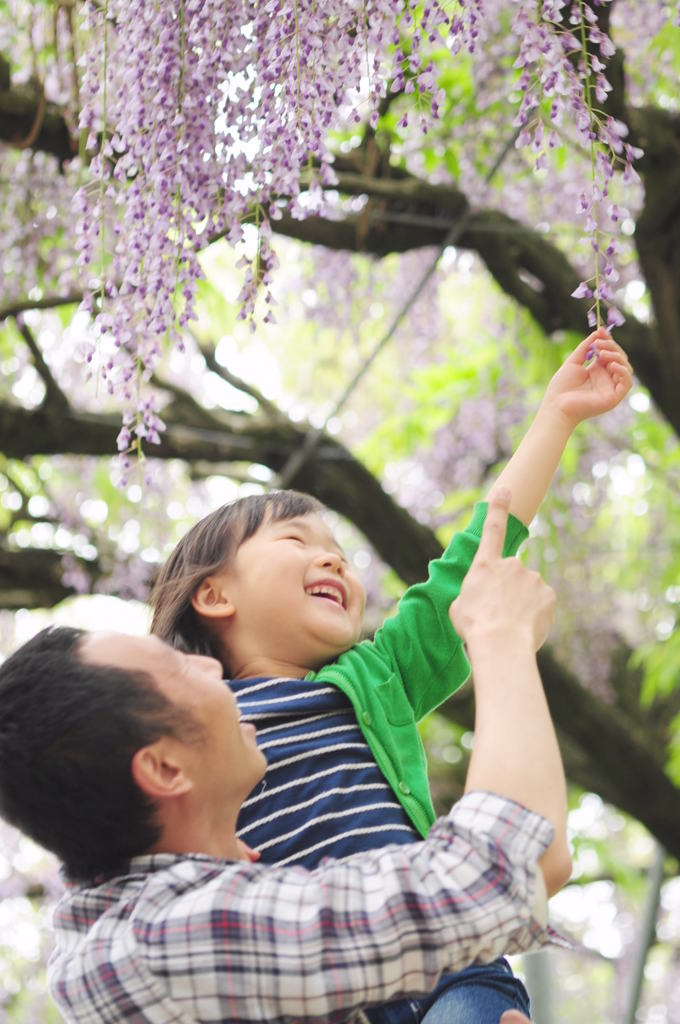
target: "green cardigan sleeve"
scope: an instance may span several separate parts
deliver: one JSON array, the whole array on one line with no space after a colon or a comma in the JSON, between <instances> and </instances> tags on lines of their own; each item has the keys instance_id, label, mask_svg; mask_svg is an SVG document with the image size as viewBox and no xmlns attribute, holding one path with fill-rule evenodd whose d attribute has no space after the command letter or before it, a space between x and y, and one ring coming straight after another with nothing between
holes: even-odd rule
<instances>
[{"instance_id":1,"label":"green cardigan sleeve","mask_svg":"<svg viewBox=\"0 0 680 1024\"><path fill-rule=\"evenodd\" d=\"M428 581L411 586L400 600L396 614L387 620L374 637L371 654L378 657L388 670L399 678L417 721L431 711L462 685L469 676L470 668L460 639L453 629L448 613L449 606L458 594L479 544L487 509L486 503L478 503L468 528L455 534L443 555L430 563ZM509 516L503 557L514 555L528 535L526 526L515 517Z\"/></svg>"},{"instance_id":2,"label":"green cardigan sleeve","mask_svg":"<svg viewBox=\"0 0 680 1024\"><path fill-rule=\"evenodd\" d=\"M486 505L481 504L476 507L471 523L465 530L455 535L442 557L430 562L428 581L409 588L400 601L396 615L386 621L373 640L356 644L337 659L306 678L339 687L351 701L361 730L379 766L414 825L424 837L435 818L428 785L426 757L415 722L436 707L462 684L469 675L469 665L460 639L452 628L447 609L458 593L478 546L486 513ZM504 554L513 555L529 532L517 518L509 517Z\"/></svg>"}]
</instances>

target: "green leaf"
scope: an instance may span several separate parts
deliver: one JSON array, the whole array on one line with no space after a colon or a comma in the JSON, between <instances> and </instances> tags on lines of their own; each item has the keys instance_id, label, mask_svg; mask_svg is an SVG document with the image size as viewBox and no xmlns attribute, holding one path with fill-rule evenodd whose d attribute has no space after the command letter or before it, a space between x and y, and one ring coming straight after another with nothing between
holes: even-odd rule
<instances>
[{"instance_id":1,"label":"green leaf","mask_svg":"<svg viewBox=\"0 0 680 1024\"><path fill-rule=\"evenodd\" d=\"M643 707L648 707L658 698L666 697L680 687L680 630L676 630L666 641L654 644L646 644L637 649L631 657L631 666L644 669L643 685L641 693L641 703Z\"/></svg>"}]
</instances>

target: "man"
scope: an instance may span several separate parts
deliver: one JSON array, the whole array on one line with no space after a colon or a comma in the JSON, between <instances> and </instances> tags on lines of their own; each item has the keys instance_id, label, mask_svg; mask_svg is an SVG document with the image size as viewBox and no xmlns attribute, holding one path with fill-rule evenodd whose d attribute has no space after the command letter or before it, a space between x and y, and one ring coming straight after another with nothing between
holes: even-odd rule
<instances>
[{"instance_id":1,"label":"man","mask_svg":"<svg viewBox=\"0 0 680 1024\"><path fill-rule=\"evenodd\" d=\"M423 843L366 853L309 870L259 866L235 834L239 806L262 777L265 765L252 726L242 723L218 661L172 650L157 639L48 629L11 656L0 669L0 811L12 822L62 858L70 884L55 913L56 949L48 969L51 992L67 1022L106 1022L343 1021L362 1008L433 988L441 972L546 944L545 897L565 883L571 866L566 838L566 790L560 756L534 657L552 622L553 591L514 560L501 560L510 495L498 491L492 498L479 549L450 617L465 640L473 667L476 702L475 742L464 796Z\"/></svg>"}]
</instances>

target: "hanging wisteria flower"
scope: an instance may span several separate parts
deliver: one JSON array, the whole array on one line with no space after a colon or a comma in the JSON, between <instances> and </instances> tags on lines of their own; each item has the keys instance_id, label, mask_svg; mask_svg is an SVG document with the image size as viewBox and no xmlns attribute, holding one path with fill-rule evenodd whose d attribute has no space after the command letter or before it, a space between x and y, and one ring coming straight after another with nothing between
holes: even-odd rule
<instances>
[{"instance_id":1,"label":"hanging wisteria flower","mask_svg":"<svg viewBox=\"0 0 680 1024\"><path fill-rule=\"evenodd\" d=\"M87 355L111 392L123 393L126 421L118 440L121 451L158 438L159 425L149 428L143 391L166 341L181 345L181 330L193 317L199 251L212 239L225 234L234 245L241 242L249 224L259 231L256 259L245 259L240 316L253 322L256 298L262 291L272 320L271 276L276 264L268 218L281 216L280 204L285 201L292 216L305 217L313 208L313 194L334 181L327 134L346 120L376 124L378 104L386 92L388 77L421 96L430 96L427 116L436 117L442 94L437 92L433 66L420 58L419 38L436 38L447 18L437 0L429 0L409 36L411 49L406 73L398 46L401 28L412 27L417 9L413 0L404 7L393 0L345 0L326 15L313 0L246 2L238 7L213 0L181 0L177 5L146 0L109 0L84 4L85 27L92 42L85 61L80 129L87 137L90 181L77 194L73 205L79 220L79 263L90 272L91 289L83 305L94 314L97 343ZM303 168L312 175L303 200L300 195Z\"/></svg>"},{"instance_id":2,"label":"hanging wisteria flower","mask_svg":"<svg viewBox=\"0 0 680 1024\"><path fill-rule=\"evenodd\" d=\"M89 161L87 181L75 197L80 265L89 285L83 306L94 317L94 338L85 357L110 392L123 397L125 420L118 442L123 453L159 438L162 425L145 405L145 387L166 344L182 345L183 330L193 317L200 250L222 235L237 247L246 241L239 315L254 327L256 302L263 296L266 320L274 319L271 283L277 260L271 244L271 221L286 215L301 219L324 206L326 190L334 185L332 131L362 124L378 128L381 105L400 95L402 129L413 112L424 131L437 118L446 98L432 54L446 43L453 59L464 51L477 61L505 6L497 0L469 0L451 7L440 0L342 0L328 8L314 0L243 0L239 5L213 0L85 0L82 7L88 49L81 63L81 149ZM539 168L546 165L560 137L573 132L588 158L577 208L592 246L595 275L576 292L594 299L590 316L599 322L601 302L607 305L610 325L622 317L614 307L616 239L603 226L617 223L610 187L615 171L622 169L624 182L634 180L633 162L640 152L627 142L625 126L602 112L610 87L605 74L614 45L600 27L596 13L612 0L511 0L512 24L520 98L517 145L529 147Z\"/></svg>"},{"instance_id":3,"label":"hanging wisteria flower","mask_svg":"<svg viewBox=\"0 0 680 1024\"><path fill-rule=\"evenodd\" d=\"M605 221L617 223L616 206L610 195L610 184L618 167L622 168L624 181L631 182L638 177L631 164L642 152L626 142L627 126L601 111L611 87L605 75L607 63L615 51L612 41L600 28L593 6L585 0L547 0L540 5L535 1L519 3L512 30L521 43L515 66L520 70L521 103L515 123L519 130L516 146L531 146L537 154L536 167L544 166L546 158L545 145L553 149L558 143L558 132L567 122L588 157L591 172L583 184L575 212L581 218L594 255L594 276L580 284L573 294L574 298L593 298L587 319L592 327L601 323L601 304L607 305L607 325L614 326L623 322L623 316L613 304L615 283L619 275L612 260L617 250L616 239L604 229ZM550 100L548 139L540 105L546 99ZM593 0L601 8L612 0Z\"/></svg>"}]
</instances>

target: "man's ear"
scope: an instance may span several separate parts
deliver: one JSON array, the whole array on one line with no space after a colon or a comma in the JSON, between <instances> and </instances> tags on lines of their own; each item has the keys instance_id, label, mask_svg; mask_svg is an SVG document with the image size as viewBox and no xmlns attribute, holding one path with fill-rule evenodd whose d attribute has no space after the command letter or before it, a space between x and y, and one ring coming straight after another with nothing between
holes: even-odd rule
<instances>
[{"instance_id":1,"label":"man's ear","mask_svg":"<svg viewBox=\"0 0 680 1024\"><path fill-rule=\"evenodd\" d=\"M184 745L169 737L162 737L154 743L140 749L134 754L131 764L131 770L134 781L144 794L156 800L161 800L183 795L191 791L193 783L186 771L182 752Z\"/></svg>"},{"instance_id":2,"label":"man's ear","mask_svg":"<svg viewBox=\"0 0 680 1024\"><path fill-rule=\"evenodd\" d=\"M202 616L210 618L230 618L235 614L236 608L229 598L226 592L224 580L217 576L210 576L203 580L192 596L191 603L195 611Z\"/></svg>"}]
</instances>

